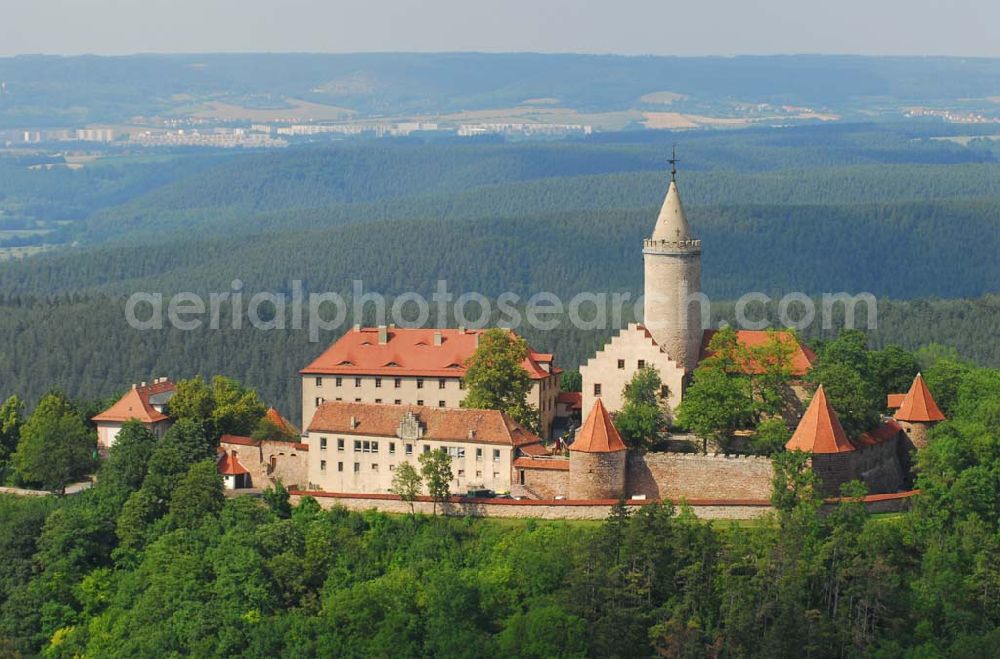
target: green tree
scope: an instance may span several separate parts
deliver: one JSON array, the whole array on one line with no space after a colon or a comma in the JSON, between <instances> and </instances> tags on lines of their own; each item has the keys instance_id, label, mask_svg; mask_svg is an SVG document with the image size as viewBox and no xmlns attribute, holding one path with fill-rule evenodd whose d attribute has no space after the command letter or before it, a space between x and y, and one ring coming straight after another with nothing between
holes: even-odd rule
<instances>
[{"instance_id":1,"label":"green tree","mask_svg":"<svg viewBox=\"0 0 1000 659\"><path fill-rule=\"evenodd\" d=\"M421 453L418 458L421 476L434 503L433 511L435 515L438 503L444 504L450 499L450 484L454 477L451 468L451 456L442 448Z\"/></svg>"},{"instance_id":2,"label":"green tree","mask_svg":"<svg viewBox=\"0 0 1000 659\"><path fill-rule=\"evenodd\" d=\"M773 475L771 503L780 513L789 513L801 506L807 506L813 513L820 503L819 480L809 466L810 454L800 451L790 451L776 454L772 459Z\"/></svg>"},{"instance_id":3,"label":"green tree","mask_svg":"<svg viewBox=\"0 0 1000 659\"><path fill-rule=\"evenodd\" d=\"M707 451L707 443L710 439L725 444L734 430L748 421L753 412L748 381L742 378L731 377L720 369L700 367L695 371L693 383L686 392L678 409L678 423L703 438L704 443L703 450Z\"/></svg>"},{"instance_id":4,"label":"green tree","mask_svg":"<svg viewBox=\"0 0 1000 659\"><path fill-rule=\"evenodd\" d=\"M256 391L245 387L235 380L222 376L215 376L209 386L200 375L191 379L178 382L176 392L169 404L170 413L176 420L188 420L202 425L208 430L210 435L217 437L223 434L250 435L258 426L265 413L265 408Z\"/></svg>"},{"instance_id":5,"label":"green tree","mask_svg":"<svg viewBox=\"0 0 1000 659\"><path fill-rule=\"evenodd\" d=\"M272 511L281 518L286 519L290 517L292 512L292 508L290 502L290 496L288 491L280 480L277 480L273 486L265 489L262 493L262 498Z\"/></svg>"},{"instance_id":6,"label":"green tree","mask_svg":"<svg viewBox=\"0 0 1000 659\"><path fill-rule=\"evenodd\" d=\"M791 434L785 422L780 418L771 418L763 421L759 424L751 441L751 446L756 453L767 455L782 451L790 438Z\"/></svg>"},{"instance_id":7,"label":"green tree","mask_svg":"<svg viewBox=\"0 0 1000 659\"><path fill-rule=\"evenodd\" d=\"M467 361L464 381L468 392L460 405L465 408L498 410L507 414L516 421L535 432L539 429L538 411L526 401L532 385L531 379L523 364L529 349L526 341L508 330L495 328L487 330L480 335L478 347Z\"/></svg>"},{"instance_id":8,"label":"green tree","mask_svg":"<svg viewBox=\"0 0 1000 659\"><path fill-rule=\"evenodd\" d=\"M411 515L414 513L414 502L421 491L422 483L422 479L420 474L414 466L409 462L401 462L396 469L392 481L390 491L398 496L410 505Z\"/></svg>"},{"instance_id":9,"label":"green tree","mask_svg":"<svg viewBox=\"0 0 1000 659\"><path fill-rule=\"evenodd\" d=\"M250 436L256 440L262 440L292 442L297 442L301 439L285 426L276 423L272 421L265 416L260 419Z\"/></svg>"},{"instance_id":10,"label":"green tree","mask_svg":"<svg viewBox=\"0 0 1000 659\"><path fill-rule=\"evenodd\" d=\"M20 430L24 420L25 404L16 396L10 396L0 407L0 465L7 462L15 451L20 438Z\"/></svg>"},{"instance_id":11,"label":"green tree","mask_svg":"<svg viewBox=\"0 0 1000 659\"><path fill-rule=\"evenodd\" d=\"M614 419L616 426L629 446L650 448L667 429L669 424L667 403L661 396L663 386L658 372L654 367L646 366L636 371L623 390L624 404Z\"/></svg>"},{"instance_id":12,"label":"green tree","mask_svg":"<svg viewBox=\"0 0 1000 659\"><path fill-rule=\"evenodd\" d=\"M175 489L171 498L169 509L171 520L174 526L182 528L195 528L201 525L206 519L219 513L224 503L223 484L222 478L218 473L216 464L211 460L205 460L193 464Z\"/></svg>"},{"instance_id":13,"label":"green tree","mask_svg":"<svg viewBox=\"0 0 1000 659\"><path fill-rule=\"evenodd\" d=\"M823 385L830 403L836 412L848 436L856 436L876 425L880 409L885 408L884 398L881 402L870 382L865 380L863 375L845 363L822 362L816 365L808 376L810 380Z\"/></svg>"},{"instance_id":14,"label":"green tree","mask_svg":"<svg viewBox=\"0 0 1000 659\"><path fill-rule=\"evenodd\" d=\"M67 485L90 471L94 465L94 453L96 449L96 436L87 426L72 404L60 393L50 393L44 397L21 428L20 439L13 459L16 478L21 482L63 492Z\"/></svg>"},{"instance_id":15,"label":"green tree","mask_svg":"<svg viewBox=\"0 0 1000 659\"><path fill-rule=\"evenodd\" d=\"M123 424L117 435L115 442L109 450L108 457L100 467L98 482L129 491L134 491L140 488L146 476L149 460L156 447L157 439L145 425L134 419Z\"/></svg>"},{"instance_id":16,"label":"green tree","mask_svg":"<svg viewBox=\"0 0 1000 659\"><path fill-rule=\"evenodd\" d=\"M890 345L881 350L871 352L869 358L869 374L880 398L884 399L889 393L904 393L909 390L913 380L920 368L916 358L912 353L894 345Z\"/></svg>"}]
</instances>

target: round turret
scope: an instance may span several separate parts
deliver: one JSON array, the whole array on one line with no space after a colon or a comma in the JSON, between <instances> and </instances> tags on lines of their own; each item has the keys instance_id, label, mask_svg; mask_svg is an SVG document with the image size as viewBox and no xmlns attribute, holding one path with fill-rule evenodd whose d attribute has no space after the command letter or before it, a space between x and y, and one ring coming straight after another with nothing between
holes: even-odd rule
<instances>
[{"instance_id":1,"label":"round turret","mask_svg":"<svg viewBox=\"0 0 1000 659\"><path fill-rule=\"evenodd\" d=\"M570 448L570 463L568 495L570 499L619 499L625 494L626 476L627 448L613 424L602 402L598 398Z\"/></svg>"}]
</instances>

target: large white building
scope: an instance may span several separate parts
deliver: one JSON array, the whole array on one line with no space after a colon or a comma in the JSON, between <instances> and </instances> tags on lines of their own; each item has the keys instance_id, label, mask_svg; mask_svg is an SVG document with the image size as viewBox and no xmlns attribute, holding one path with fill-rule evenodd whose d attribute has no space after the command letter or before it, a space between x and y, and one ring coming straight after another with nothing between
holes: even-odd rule
<instances>
[{"instance_id":1,"label":"large white building","mask_svg":"<svg viewBox=\"0 0 1000 659\"><path fill-rule=\"evenodd\" d=\"M463 381L467 361L474 353L483 330L398 328L393 326L365 327L355 326L300 372L302 379L302 424L308 433L316 410L325 402L333 401L445 408L458 408L466 394ZM541 435L548 438L556 413L561 371L554 363L553 355L530 350L523 364L533 383L527 401L539 410Z\"/></svg>"}]
</instances>

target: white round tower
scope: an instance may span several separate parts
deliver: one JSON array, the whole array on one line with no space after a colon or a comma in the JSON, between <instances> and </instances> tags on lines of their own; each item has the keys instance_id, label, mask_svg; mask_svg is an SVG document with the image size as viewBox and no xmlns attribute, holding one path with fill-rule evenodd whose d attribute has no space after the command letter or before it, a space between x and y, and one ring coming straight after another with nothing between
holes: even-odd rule
<instances>
[{"instance_id":1,"label":"white round tower","mask_svg":"<svg viewBox=\"0 0 1000 659\"><path fill-rule=\"evenodd\" d=\"M700 299L700 267L701 243L690 230L676 185L676 170L674 166L668 191L662 206L651 238L644 240L644 324L660 347L676 362L690 372L697 366L703 334ZM674 157L670 164L677 163Z\"/></svg>"}]
</instances>

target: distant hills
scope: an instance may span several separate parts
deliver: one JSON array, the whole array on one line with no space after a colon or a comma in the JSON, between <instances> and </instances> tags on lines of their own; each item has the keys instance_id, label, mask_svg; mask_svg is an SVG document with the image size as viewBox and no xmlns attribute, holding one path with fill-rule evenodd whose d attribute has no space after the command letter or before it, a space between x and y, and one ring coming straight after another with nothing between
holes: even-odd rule
<instances>
[{"instance_id":1,"label":"distant hills","mask_svg":"<svg viewBox=\"0 0 1000 659\"><path fill-rule=\"evenodd\" d=\"M149 116L253 119L252 111L285 110L288 116L303 118L425 117L490 110L493 117L516 117L523 113L581 119L599 126L640 127L651 119L644 113L675 112L695 117L783 120L792 121L820 113L851 119L884 115L897 116L908 105L967 109L996 108L1000 59L830 56L652 57L475 53L403 54L279 54L140 55L119 57L24 56L0 59L0 81L6 82L6 92L0 96L0 128L71 126L96 123L115 124Z\"/></svg>"}]
</instances>

